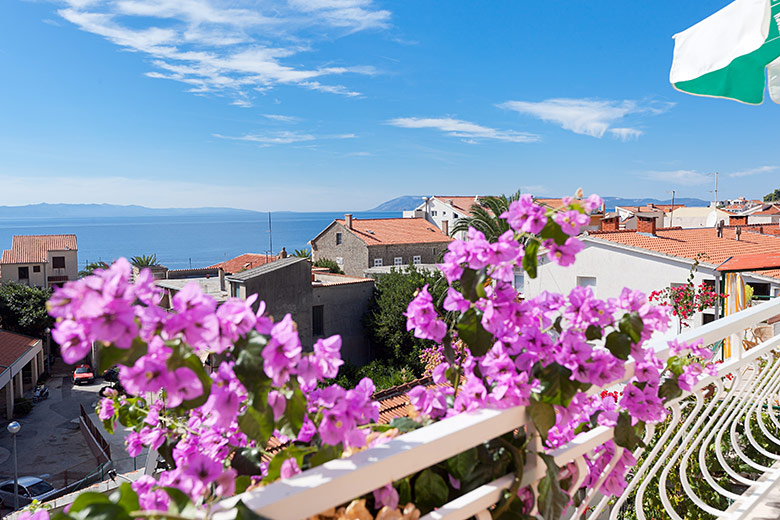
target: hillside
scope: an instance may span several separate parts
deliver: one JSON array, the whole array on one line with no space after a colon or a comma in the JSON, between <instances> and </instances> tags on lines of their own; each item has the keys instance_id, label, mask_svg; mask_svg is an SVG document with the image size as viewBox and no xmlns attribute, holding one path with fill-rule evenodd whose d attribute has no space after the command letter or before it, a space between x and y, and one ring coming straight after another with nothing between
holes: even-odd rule
<instances>
[{"instance_id":1,"label":"hillside","mask_svg":"<svg viewBox=\"0 0 780 520\"><path fill-rule=\"evenodd\" d=\"M385 202L372 209L367 210L371 212L386 212L410 210L414 209L422 203L422 196L401 196Z\"/></svg>"}]
</instances>

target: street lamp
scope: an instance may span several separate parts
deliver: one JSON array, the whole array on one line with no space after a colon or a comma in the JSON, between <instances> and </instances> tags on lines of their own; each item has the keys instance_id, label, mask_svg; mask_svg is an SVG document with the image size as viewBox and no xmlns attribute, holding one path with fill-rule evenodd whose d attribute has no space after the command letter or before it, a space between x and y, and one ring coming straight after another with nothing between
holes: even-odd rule
<instances>
[{"instance_id":1,"label":"street lamp","mask_svg":"<svg viewBox=\"0 0 780 520\"><path fill-rule=\"evenodd\" d=\"M14 511L19 509L18 480L18 464L17 459L16 436L22 426L16 421L12 421L7 426L8 432L12 434L13 442L14 470Z\"/></svg>"}]
</instances>

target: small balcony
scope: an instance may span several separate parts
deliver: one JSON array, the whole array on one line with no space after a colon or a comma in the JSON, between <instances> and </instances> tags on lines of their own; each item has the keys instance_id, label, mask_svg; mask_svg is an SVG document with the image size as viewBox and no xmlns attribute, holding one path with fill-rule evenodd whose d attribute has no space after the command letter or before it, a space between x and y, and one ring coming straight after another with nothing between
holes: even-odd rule
<instances>
[{"instance_id":1,"label":"small balcony","mask_svg":"<svg viewBox=\"0 0 780 520\"><path fill-rule=\"evenodd\" d=\"M704 377L689 391L666 403L670 413L664 422L646 429L643 440L646 447L635 454L638 461L630 475L627 488L619 497L605 497L596 492L623 452L619 446L599 478L597 486L580 489L587 473L585 455L615 436L613 428L597 427L550 453L559 467L575 465L569 493L579 491L580 502L563 513L563 518L607 519L712 518L742 519L779 516L777 512L768 513L772 496L780 491L780 334L752 345L742 342L745 332L780 314L780 299L775 299L676 336L681 341L709 344L722 356L721 344L730 341L732 355L717 365L717 374ZM293 477L246 493L240 497L256 514L275 520L308 518L426 468L505 433L533 426L524 406L505 410L485 409L448 418L347 458L334 460ZM490 519L490 510L516 480L513 472L486 484L425 515L424 520ZM537 484L545 473L545 462L533 456L527 460L520 487ZM668 337L650 340L660 359L669 357ZM590 389L589 393L620 389L620 384ZM219 503L222 509L233 508L237 498ZM627 363L625 382L633 375L633 363Z\"/></svg>"}]
</instances>

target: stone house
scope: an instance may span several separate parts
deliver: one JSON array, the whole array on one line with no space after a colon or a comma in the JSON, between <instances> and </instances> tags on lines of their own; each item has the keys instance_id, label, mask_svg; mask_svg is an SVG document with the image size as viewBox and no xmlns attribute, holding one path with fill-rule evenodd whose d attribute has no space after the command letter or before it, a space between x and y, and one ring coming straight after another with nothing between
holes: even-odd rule
<instances>
[{"instance_id":1,"label":"stone house","mask_svg":"<svg viewBox=\"0 0 780 520\"><path fill-rule=\"evenodd\" d=\"M34 287L45 288L62 285L69 280L74 280L78 278L77 240L74 234L62 235L31 235L13 236L11 249L3 251L0 261L0 282L5 283L14 282Z\"/></svg>"},{"instance_id":2,"label":"stone house","mask_svg":"<svg viewBox=\"0 0 780 520\"><path fill-rule=\"evenodd\" d=\"M328 259L334 260L341 268L346 275L362 277L366 269L388 265L401 266L411 263L418 264L435 264L444 250L445 251L452 239L435 225L423 218L356 219L350 214L346 214L344 219L337 219L311 241L313 260Z\"/></svg>"}]
</instances>

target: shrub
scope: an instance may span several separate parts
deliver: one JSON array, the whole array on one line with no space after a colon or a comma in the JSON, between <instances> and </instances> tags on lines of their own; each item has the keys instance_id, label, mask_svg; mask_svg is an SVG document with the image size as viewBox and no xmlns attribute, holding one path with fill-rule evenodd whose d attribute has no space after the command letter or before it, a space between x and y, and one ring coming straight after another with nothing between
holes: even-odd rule
<instances>
[{"instance_id":1,"label":"shrub","mask_svg":"<svg viewBox=\"0 0 780 520\"><path fill-rule=\"evenodd\" d=\"M25 416L29 414L32 410L34 405L30 399L22 398L17 398L14 403L14 408L13 412L15 416Z\"/></svg>"},{"instance_id":2,"label":"shrub","mask_svg":"<svg viewBox=\"0 0 780 520\"><path fill-rule=\"evenodd\" d=\"M338 264L334 260L323 258L316 261L313 265L316 267L321 267L328 268L330 273L339 274L344 274L344 273Z\"/></svg>"}]
</instances>

